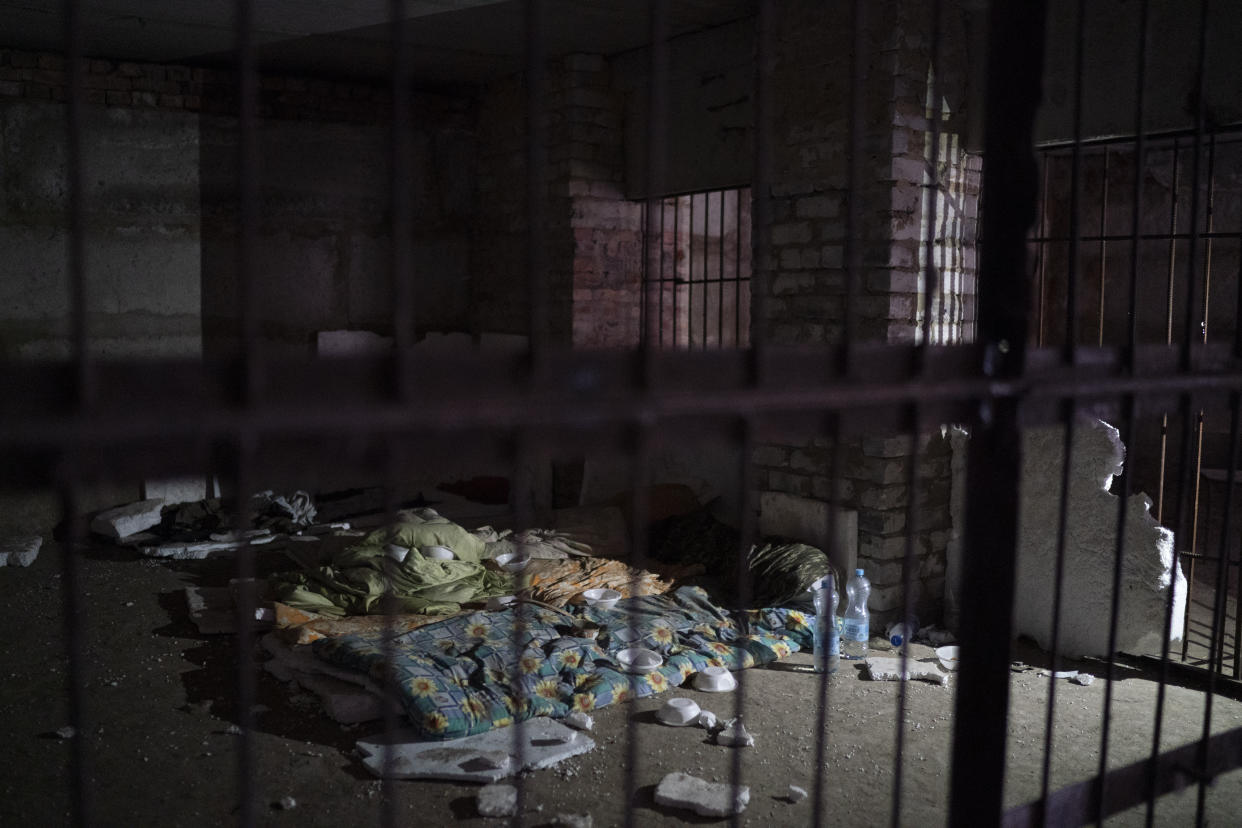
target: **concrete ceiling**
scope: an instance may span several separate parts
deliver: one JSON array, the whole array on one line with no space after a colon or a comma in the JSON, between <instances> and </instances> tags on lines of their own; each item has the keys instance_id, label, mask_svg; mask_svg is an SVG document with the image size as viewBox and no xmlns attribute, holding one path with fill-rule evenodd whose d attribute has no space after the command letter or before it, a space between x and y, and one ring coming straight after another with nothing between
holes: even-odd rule
<instances>
[{"instance_id":1,"label":"concrete ceiling","mask_svg":"<svg viewBox=\"0 0 1242 828\"><path fill-rule=\"evenodd\" d=\"M264 69L315 76L374 78L386 75L391 47L390 0L252 0L253 36ZM235 44L234 1L219 0L79 0L86 54L95 57L196 65L228 64ZM432 85L480 82L519 70L524 60L524 4L518 0L404 0L404 30L418 82ZM544 40L548 55L584 52L612 55L642 46L649 36L648 3L641 0L544 0ZM0 0L0 45L35 50L62 51L64 0ZM720 25L752 14L752 0L668 0L670 32L676 35Z\"/></svg>"}]
</instances>

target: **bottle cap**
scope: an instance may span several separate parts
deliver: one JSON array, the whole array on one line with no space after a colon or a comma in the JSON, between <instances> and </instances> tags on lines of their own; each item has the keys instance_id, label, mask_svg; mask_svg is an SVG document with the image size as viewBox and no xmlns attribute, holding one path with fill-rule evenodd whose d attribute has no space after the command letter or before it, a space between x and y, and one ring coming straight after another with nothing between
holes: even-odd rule
<instances>
[{"instance_id":1,"label":"bottle cap","mask_svg":"<svg viewBox=\"0 0 1242 828\"><path fill-rule=\"evenodd\" d=\"M856 575L861 576L864 574L864 569L860 568L858 568L854 571Z\"/></svg>"}]
</instances>

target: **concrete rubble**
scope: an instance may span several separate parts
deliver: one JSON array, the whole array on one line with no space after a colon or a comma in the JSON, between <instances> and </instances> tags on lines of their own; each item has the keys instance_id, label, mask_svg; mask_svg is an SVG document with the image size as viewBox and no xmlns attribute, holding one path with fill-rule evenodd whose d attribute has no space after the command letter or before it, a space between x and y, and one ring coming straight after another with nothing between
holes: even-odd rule
<instances>
[{"instance_id":1,"label":"concrete rubble","mask_svg":"<svg viewBox=\"0 0 1242 828\"><path fill-rule=\"evenodd\" d=\"M553 818L549 825L561 828L592 828L593 820L592 816L588 814L557 813Z\"/></svg>"},{"instance_id":2,"label":"concrete rubble","mask_svg":"<svg viewBox=\"0 0 1242 828\"><path fill-rule=\"evenodd\" d=\"M591 716L579 710L575 710L563 717L561 721L566 725L577 730L590 731L594 728L594 721Z\"/></svg>"},{"instance_id":3,"label":"concrete rubble","mask_svg":"<svg viewBox=\"0 0 1242 828\"><path fill-rule=\"evenodd\" d=\"M1099 420L1083 418L1074 424L1066 530L1059 652L1068 657L1109 656L1109 633L1119 508L1118 498L1107 489L1122 469L1126 454L1117 429ZM1064 446L1063 426L1027 430L1023 437L1022 501L1016 583L1023 585L1015 594L1014 634L1031 636L1043 649L1053 650L1052 634ZM1174 536L1149 513L1150 499L1142 493L1129 497L1125 519L1123 573L1116 642L1117 651L1142 652L1159 650L1171 589L1174 602L1170 641L1181 641L1187 584L1180 568L1173 570Z\"/></svg>"},{"instance_id":4,"label":"concrete rubble","mask_svg":"<svg viewBox=\"0 0 1242 828\"><path fill-rule=\"evenodd\" d=\"M748 786L734 786L722 783L715 783L681 772L672 772L663 777L657 787L655 794L655 803L669 807L689 809L702 816L715 817L725 817L743 812L749 802L750 791Z\"/></svg>"},{"instance_id":5,"label":"concrete rubble","mask_svg":"<svg viewBox=\"0 0 1242 828\"><path fill-rule=\"evenodd\" d=\"M37 557L42 545L42 536L37 536L11 538L0 540L0 565L29 567Z\"/></svg>"},{"instance_id":6,"label":"concrete rubble","mask_svg":"<svg viewBox=\"0 0 1242 828\"><path fill-rule=\"evenodd\" d=\"M517 790L513 785L499 783L487 785L480 789L477 795L476 804L478 812L482 817L510 817L515 815L517 810Z\"/></svg>"},{"instance_id":7,"label":"concrete rubble","mask_svg":"<svg viewBox=\"0 0 1242 828\"><path fill-rule=\"evenodd\" d=\"M880 681L922 680L941 685L948 685L949 676L936 665L931 663L918 661L912 658L906 660L906 668L903 672L900 658L868 656L865 662L871 680Z\"/></svg>"},{"instance_id":8,"label":"concrete rubble","mask_svg":"<svg viewBox=\"0 0 1242 828\"><path fill-rule=\"evenodd\" d=\"M752 747L755 743L754 737L746 729L740 717L725 722L723 728L715 734L716 741L718 745L730 747Z\"/></svg>"},{"instance_id":9,"label":"concrete rubble","mask_svg":"<svg viewBox=\"0 0 1242 828\"><path fill-rule=\"evenodd\" d=\"M443 779L453 781L493 782L526 769L540 769L550 767L566 759L593 750L596 743L585 734L575 731L552 719L537 717L513 725L458 739L428 742L411 729L396 731L388 742L383 734L356 743L365 767L377 776L385 775L385 743L391 746L390 778L407 779ZM521 765L515 751L515 737L522 740Z\"/></svg>"},{"instance_id":10,"label":"concrete rubble","mask_svg":"<svg viewBox=\"0 0 1242 828\"><path fill-rule=\"evenodd\" d=\"M808 792L803 788L790 784L787 796L788 801L792 803L800 802L808 797Z\"/></svg>"},{"instance_id":11,"label":"concrete rubble","mask_svg":"<svg viewBox=\"0 0 1242 828\"><path fill-rule=\"evenodd\" d=\"M164 500L160 498L150 498L99 512L92 520L90 526L93 532L111 538L121 540L140 533L160 523Z\"/></svg>"},{"instance_id":12,"label":"concrete rubble","mask_svg":"<svg viewBox=\"0 0 1242 828\"><path fill-rule=\"evenodd\" d=\"M212 540L181 542L151 543L155 536L139 535L136 547L139 552L149 557L183 560L195 560L204 559L214 552L229 552L237 550L248 544L252 546L267 544L277 539L277 535L266 533L239 539ZM123 541L130 542L134 539L124 538Z\"/></svg>"}]
</instances>

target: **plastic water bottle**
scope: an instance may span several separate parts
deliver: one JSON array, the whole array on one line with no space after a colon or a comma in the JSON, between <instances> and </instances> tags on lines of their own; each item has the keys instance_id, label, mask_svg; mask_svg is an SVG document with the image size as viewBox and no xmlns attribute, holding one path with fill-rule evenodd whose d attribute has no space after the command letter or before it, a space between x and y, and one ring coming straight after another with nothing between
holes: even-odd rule
<instances>
[{"instance_id":1,"label":"plastic water bottle","mask_svg":"<svg viewBox=\"0 0 1242 828\"><path fill-rule=\"evenodd\" d=\"M835 587L834 579L831 573L814 582L808 590L812 592L816 614L813 629L813 664L816 672L834 673L838 671L840 655L840 643L836 623L836 612L839 601L839 595Z\"/></svg>"},{"instance_id":2,"label":"plastic water bottle","mask_svg":"<svg viewBox=\"0 0 1242 828\"><path fill-rule=\"evenodd\" d=\"M912 616L905 621L890 624L886 634L892 647L899 648L905 644L912 641L920 628L917 617Z\"/></svg>"},{"instance_id":3,"label":"plastic water bottle","mask_svg":"<svg viewBox=\"0 0 1242 828\"><path fill-rule=\"evenodd\" d=\"M869 635L869 610L867 606L871 587L870 582L865 578L863 569L859 568L847 582L846 589L848 601L843 621L842 642L842 657L849 659L862 659L867 656Z\"/></svg>"}]
</instances>

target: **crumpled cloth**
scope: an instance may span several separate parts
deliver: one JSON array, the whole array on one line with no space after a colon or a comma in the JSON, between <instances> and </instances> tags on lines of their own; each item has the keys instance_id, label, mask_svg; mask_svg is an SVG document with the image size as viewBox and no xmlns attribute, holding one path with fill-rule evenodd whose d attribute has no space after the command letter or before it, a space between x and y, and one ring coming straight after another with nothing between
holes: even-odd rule
<instances>
[{"instance_id":1,"label":"crumpled cloth","mask_svg":"<svg viewBox=\"0 0 1242 828\"><path fill-rule=\"evenodd\" d=\"M271 528L277 531L288 531L311 525L314 521L317 511L312 498L307 492L299 490L289 495L278 494L271 490L266 490L252 496L249 505L256 527Z\"/></svg>"},{"instance_id":2,"label":"crumpled cloth","mask_svg":"<svg viewBox=\"0 0 1242 828\"><path fill-rule=\"evenodd\" d=\"M578 540L571 535L552 529L528 529L517 532L510 530L498 531L489 526L484 526L476 530L474 534L486 542L485 558L492 559L504 553L521 552L533 559L562 560L572 557L589 557L592 552L591 546Z\"/></svg>"}]
</instances>

